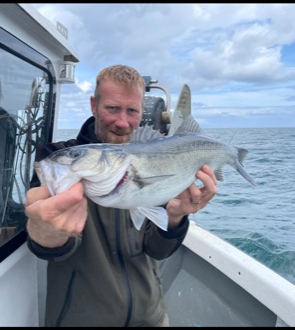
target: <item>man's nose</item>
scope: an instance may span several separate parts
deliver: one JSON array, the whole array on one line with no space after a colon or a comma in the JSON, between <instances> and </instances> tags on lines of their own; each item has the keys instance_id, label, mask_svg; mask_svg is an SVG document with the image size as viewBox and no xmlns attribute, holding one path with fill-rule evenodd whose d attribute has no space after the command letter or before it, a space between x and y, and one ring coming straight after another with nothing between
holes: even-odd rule
<instances>
[{"instance_id":1,"label":"man's nose","mask_svg":"<svg viewBox=\"0 0 295 330\"><path fill-rule=\"evenodd\" d=\"M116 126L123 128L128 128L129 126L128 116L126 112L126 111L122 110L124 111L120 111L117 116L116 122Z\"/></svg>"}]
</instances>

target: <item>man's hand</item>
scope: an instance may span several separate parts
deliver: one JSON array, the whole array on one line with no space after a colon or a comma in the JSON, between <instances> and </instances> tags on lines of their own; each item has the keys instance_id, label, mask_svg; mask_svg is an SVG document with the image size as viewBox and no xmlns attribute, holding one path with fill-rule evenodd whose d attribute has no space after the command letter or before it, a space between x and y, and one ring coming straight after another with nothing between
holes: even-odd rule
<instances>
[{"instance_id":1,"label":"man's hand","mask_svg":"<svg viewBox=\"0 0 295 330\"><path fill-rule=\"evenodd\" d=\"M169 219L169 223L168 227L171 228L176 227L180 223L183 216L188 214L195 213L206 206L209 201L216 195L217 191L217 180L212 170L209 166L205 165L198 171L197 170L195 177L203 182L203 187L200 188L194 183L188 188L183 192L173 199L169 201L166 207Z\"/></svg>"},{"instance_id":2,"label":"man's hand","mask_svg":"<svg viewBox=\"0 0 295 330\"><path fill-rule=\"evenodd\" d=\"M87 201L84 195L84 191L82 183L80 181L68 190L55 196L51 196L47 186L44 186L30 189L27 193L26 204L26 215L28 216L27 229L30 238L42 246L51 248L61 246L65 244L70 236L81 233L84 227L87 217Z\"/></svg>"}]
</instances>

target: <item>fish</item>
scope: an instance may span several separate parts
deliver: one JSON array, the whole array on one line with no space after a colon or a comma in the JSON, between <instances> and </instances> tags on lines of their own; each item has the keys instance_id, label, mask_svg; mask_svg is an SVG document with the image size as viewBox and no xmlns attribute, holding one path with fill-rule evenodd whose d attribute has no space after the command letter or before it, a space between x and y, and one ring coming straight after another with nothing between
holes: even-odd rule
<instances>
[{"instance_id":1,"label":"fish","mask_svg":"<svg viewBox=\"0 0 295 330\"><path fill-rule=\"evenodd\" d=\"M205 163L211 167L218 181L224 181L223 169L224 165L230 165L246 180L253 185L257 185L244 168L243 162L249 150L226 144L206 135L192 115L188 115L184 120L173 135L167 136L147 125L137 128L134 132L130 141L122 144L96 143L74 146L56 151L43 160L34 163L34 168L42 185L47 185L52 196L67 190L80 180L83 184L85 195L95 203L103 206L129 210L131 218L136 228L140 229L146 217L152 221L161 229L168 230L168 216L164 206L170 200L177 196L196 181L195 174Z\"/></svg>"}]
</instances>

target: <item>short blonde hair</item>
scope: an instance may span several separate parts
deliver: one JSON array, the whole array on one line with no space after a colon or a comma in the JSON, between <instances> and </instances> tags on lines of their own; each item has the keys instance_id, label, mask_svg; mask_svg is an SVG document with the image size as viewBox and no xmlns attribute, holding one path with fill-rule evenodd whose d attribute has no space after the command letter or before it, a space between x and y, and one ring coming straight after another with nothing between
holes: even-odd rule
<instances>
[{"instance_id":1,"label":"short blonde hair","mask_svg":"<svg viewBox=\"0 0 295 330\"><path fill-rule=\"evenodd\" d=\"M114 66L107 67L100 71L96 78L96 85L94 97L97 99L99 95L98 87L102 81L112 81L123 85L132 87L137 86L141 87L145 92L145 82L143 78L136 69L126 65L112 65Z\"/></svg>"}]
</instances>

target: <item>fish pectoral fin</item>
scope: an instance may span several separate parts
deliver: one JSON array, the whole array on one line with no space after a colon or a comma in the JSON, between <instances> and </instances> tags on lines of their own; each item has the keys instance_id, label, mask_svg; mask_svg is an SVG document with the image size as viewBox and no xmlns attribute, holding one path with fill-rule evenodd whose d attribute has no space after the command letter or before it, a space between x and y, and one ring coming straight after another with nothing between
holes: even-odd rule
<instances>
[{"instance_id":1,"label":"fish pectoral fin","mask_svg":"<svg viewBox=\"0 0 295 330\"><path fill-rule=\"evenodd\" d=\"M148 177L134 177L133 180L134 181L141 186L149 184L152 184L165 179L169 177L176 175L174 174L169 174L167 175L163 175Z\"/></svg>"},{"instance_id":2,"label":"fish pectoral fin","mask_svg":"<svg viewBox=\"0 0 295 330\"><path fill-rule=\"evenodd\" d=\"M146 208L141 207L134 209L130 210L130 215L136 229L140 230L141 227L145 219L146 218L147 218L153 222L160 228L163 230L167 231L168 225L168 217L166 209L162 207L156 207Z\"/></svg>"}]
</instances>

